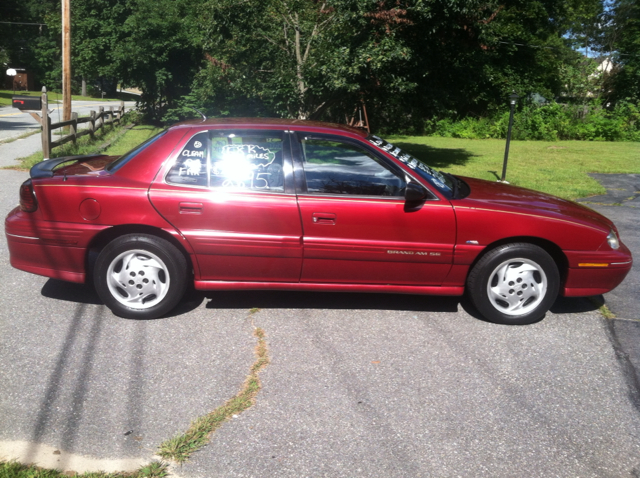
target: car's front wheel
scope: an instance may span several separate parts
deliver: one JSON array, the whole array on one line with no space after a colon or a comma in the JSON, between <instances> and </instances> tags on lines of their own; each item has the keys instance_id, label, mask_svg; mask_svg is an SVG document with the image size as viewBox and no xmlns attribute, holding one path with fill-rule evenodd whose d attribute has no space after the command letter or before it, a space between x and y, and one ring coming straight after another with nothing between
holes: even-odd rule
<instances>
[{"instance_id":1,"label":"car's front wheel","mask_svg":"<svg viewBox=\"0 0 640 478\"><path fill-rule=\"evenodd\" d=\"M97 293L106 305L118 316L134 319L151 319L159 317L173 309L183 297L187 283L187 266L185 258L170 242L155 236L143 234L129 234L117 238L108 244L100 253L97 259L94 271L94 282Z\"/></svg>"},{"instance_id":2,"label":"car's front wheel","mask_svg":"<svg viewBox=\"0 0 640 478\"><path fill-rule=\"evenodd\" d=\"M539 321L553 304L558 294L560 277L557 265L551 256L543 249L535 245L526 243L514 243L500 246L484 255L474 267L468 277L467 288L471 300L480 313L487 319L496 323L520 325L529 324Z\"/></svg>"}]
</instances>

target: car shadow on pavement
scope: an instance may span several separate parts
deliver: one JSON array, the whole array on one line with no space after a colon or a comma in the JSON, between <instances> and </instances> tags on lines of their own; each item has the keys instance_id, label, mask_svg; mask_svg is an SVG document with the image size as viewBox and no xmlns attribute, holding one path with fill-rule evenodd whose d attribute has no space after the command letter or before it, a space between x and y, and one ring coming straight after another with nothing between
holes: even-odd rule
<instances>
[{"instance_id":1,"label":"car shadow on pavement","mask_svg":"<svg viewBox=\"0 0 640 478\"><path fill-rule=\"evenodd\" d=\"M249 290L245 291L197 291L191 288L177 307L163 317L167 318L185 314L197 308L206 300L206 309L338 309L383 310L457 313L460 308L473 317L484 321L466 295L462 297L364 293L345 293ZM41 293L44 297L77 303L99 305L103 304L92 286L84 284L70 283L50 278L42 288ZM569 298L559 297L551 308L551 312L556 314L589 312L598 309L594 303L585 298ZM600 297L602 303L605 301Z\"/></svg>"},{"instance_id":2,"label":"car shadow on pavement","mask_svg":"<svg viewBox=\"0 0 640 478\"><path fill-rule=\"evenodd\" d=\"M42 296L54 299L82 304L104 305L92 285L66 282L54 279L49 279L44 285L41 290ZM172 317L187 313L200 306L205 297L203 293L196 291L192 289L187 291L183 300L172 311L162 317L166 318Z\"/></svg>"},{"instance_id":3,"label":"car shadow on pavement","mask_svg":"<svg viewBox=\"0 0 640 478\"><path fill-rule=\"evenodd\" d=\"M569 298L563 297L558 297L550 309L553 314L583 313L597 310L597 306L587 298L581 297L573 297ZM460 304L467 313L480 321L489 322L478 312L473 304L466 295L460 300Z\"/></svg>"},{"instance_id":4,"label":"car shadow on pavement","mask_svg":"<svg viewBox=\"0 0 640 478\"><path fill-rule=\"evenodd\" d=\"M45 297L66 301L86 304L101 305L103 304L92 286L86 284L72 283L54 279L49 279L44 285L41 290L41 294Z\"/></svg>"},{"instance_id":5,"label":"car shadow on pavement","mask_svg":"<svg viewBox=\"0 0 640 478\"><path fill-rule=\"evenodd\" d=\"M460 297L424 296L393 294L353 293L302 292L298 291L258 291L234 291L206 292L205 297L210 300L205 307L213 309L262 308L275 309L329 309L396 310L446 312L457 312Z\"/></svg>"},{"instance_id":6,"label":"car shadow on pavement","mask_svg":"<svg viewBox=\"0 0 640 478\"><path fill-rule=\"evenodd\" d=\"M583 297L558 297L550 310L553 314L572 313L583 313L597 310L598 308L589 298ZM604 303L604 298L600 295L595 298L602 303Z\"/></svg>"},{"instance_id":7,"label":"car shadow on pavement","mask_svg":"<svg viewBox=\"0 0 640 478\"><path fill-rule=\"evenodd\" d=\"M284 308L331 309L387 310L431 312L458 312L459 307L471 316L480 320L485 320L475 308L467 296L457 297L390 294L298 292L285 291L223 291L203 293L208 300L206 307L211 309L240 308ZM551 308L551 312L556 314L569 313L578 313L596 310L596 306L586 298L569 298L559 297Z\"/></svg>"}]
</instances>

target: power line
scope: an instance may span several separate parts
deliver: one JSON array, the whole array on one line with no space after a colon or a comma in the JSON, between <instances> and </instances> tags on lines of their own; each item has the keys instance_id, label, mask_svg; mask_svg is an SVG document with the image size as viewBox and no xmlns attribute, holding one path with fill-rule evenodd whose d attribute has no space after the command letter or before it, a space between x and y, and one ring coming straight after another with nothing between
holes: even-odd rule
<instances>
[{"instance_id":1,"label":"power line","mask_svg":"<svg viewBox=\"0 0 640 478\"><path fill-rule=\"evenodd\" d=\"M498 43L502 44L520 46L534 48L547 49L551 49L553 50L561 48L559 47L543 46L535 45L523 44L519 43L511 42L498 41Z\"/></svg>"},{"instance_id":2,"label":"power line","mask_svg":"<svg viewBox=\"0 0 640 478\"><path fill-rule=\"evenodd\" d=\"M47 24L39 23L35 23L17 22L8 22L0 21L0 24L10 24L27 25L46 26L47 26Z\"/></svg>"}]
</instances>

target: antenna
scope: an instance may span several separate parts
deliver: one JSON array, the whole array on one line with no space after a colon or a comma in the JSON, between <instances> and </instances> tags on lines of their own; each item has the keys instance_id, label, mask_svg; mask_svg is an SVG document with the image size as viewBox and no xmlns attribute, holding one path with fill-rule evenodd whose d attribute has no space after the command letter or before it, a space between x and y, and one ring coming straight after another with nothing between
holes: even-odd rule
<instances>
[{"instance_id":1,"label":"antenna","mask_svg":"<svg viewBox=\"0 0 640 478\"><path fill-rule=\"evenodd\" d=\"M207 118L204 113L199 110L198 109L194 107L189 107L192 109L202 116L202 120L203 122L207 120Z\"/></svg>"}]
</instances>

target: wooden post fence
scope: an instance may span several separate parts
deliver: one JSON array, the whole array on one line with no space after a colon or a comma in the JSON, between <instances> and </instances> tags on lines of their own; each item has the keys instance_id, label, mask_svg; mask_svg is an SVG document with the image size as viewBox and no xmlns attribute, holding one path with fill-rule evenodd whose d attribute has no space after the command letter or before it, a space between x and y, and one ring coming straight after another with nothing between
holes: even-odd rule
<instances>
[{"instance_id":1,"label":"wooden post fence","mask_svg":"<svg viewBox=\"0 0 640 478\"><path fill-rule=\"evenodd\" d=\"M114 111L114 107L110 106L108 112L101 106L97 115L95 111L90 111L90 116L86 117L78 117L78 112L72 112L70 120L52 124L48 109L48 99L46 87L42 87L42 109L40 115L34 112L28 112L41 124L42 132L42 146L43 156L45 160L49 159L51 155L52 149L73 140L75 145L78 138L88 134L93 139L95 139L95 133L106 125L111 125L113 130L116 121L119 125L125 111L124 102L122 100L118 109ZM51 137L52 130L69 126L70 134L53 141ZM77 126L82 123L89 123L87 128L80 131Z\"/></svg>"},{"instance_id":2,"label":"wooden post fence","mask_svg":"<svg viewBox=\"0 0 640 478\"><path fill-rule=\"evenodd\" d=\"M41 114L42 136L42 144L43 156L45 160L49 159L51 152L51 121L48 113L48 96L46 91L46 87L43 86L42 91L42 110Z\"/></svg>"},{"instance_id":3,"label":"wooden post fence","mask_svg":"<svg viewBox=\"0 0 640 478\"><path fill-rule=\"evenodd\" d=\"M89 129L90 133L89 133L92 140L96 138L94 134L96 129L96 113L93 109L90 112L90 122Z\"/></svg>"}]
</instances>

